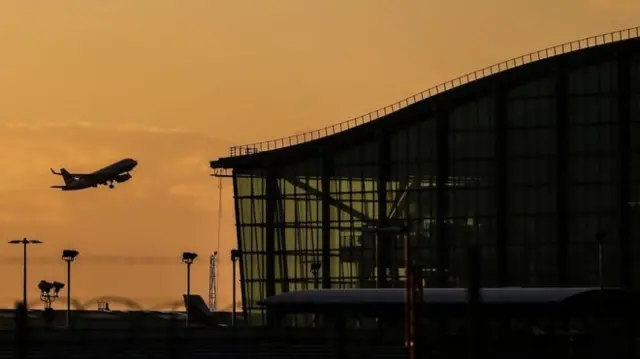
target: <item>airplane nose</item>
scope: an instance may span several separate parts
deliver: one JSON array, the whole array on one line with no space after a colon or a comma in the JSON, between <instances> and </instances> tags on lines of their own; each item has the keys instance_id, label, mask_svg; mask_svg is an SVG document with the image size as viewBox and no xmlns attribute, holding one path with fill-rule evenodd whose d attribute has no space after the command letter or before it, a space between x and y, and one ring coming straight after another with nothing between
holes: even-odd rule
<instances>
[{"instance_id":1,"label":"airplane nose","mask_svg":"<svg viewBox=\"0 0 640 359\"><path fill-rule=\"evenodd\" d=\"M133 166L135 166L133 167L137 166L138 162L136 160L132 159L131 161Z\"/></svg>"}]
</instances>

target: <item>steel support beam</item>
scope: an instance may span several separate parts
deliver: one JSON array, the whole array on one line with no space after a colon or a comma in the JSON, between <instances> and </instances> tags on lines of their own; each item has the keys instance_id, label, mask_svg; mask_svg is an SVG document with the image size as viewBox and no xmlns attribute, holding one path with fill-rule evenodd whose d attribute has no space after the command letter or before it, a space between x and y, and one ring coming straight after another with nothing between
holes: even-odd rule
<instances>
[{"instance_id":1,"label":"steel support beam","mask_svg":"<svg viewBox=\"0 0 640 359\"><path fill-rule=\"evenodd\" d=\"M264 213L266 225L265 245L266 259L266 278L267 282L266 287L266 297L274 296L276 294L275 285L276 278L275 267L275 243L276 239L275 226L278 192L276 175L273 170L267 171L265 187L266 197L265 213Z\"/></svg>"},{"instance_id":2,"label":"steel support beam","mask_svg":"<svg viewBox=\"0 0 640 359\"><path fill-rule=\"evenodd\" d=\"M241 215L242 211L238 191L238 185L239 177L235 170L232 173L235 216L236 224L237 246L238 250L242 253L244 240L246 240L243 236L242 227L243 219ZM242 301L243 315L245 323L249 323L249 318L247 309L249 306L246 288L246 277L244 256L242 254L238 260L240 276L241 300Z\"/></svg>"},{"instance_id":3,"label":"steel support beam","mask_svg":"<svg viewBox=\"0 0 640 359\"><path fill-rule=\"evenodd\" d=\"M377 181L378 215L377 228L385 228L389 226L389 222L387 204L388 204L387 195L387 186L390 176L390 139L388 131L380 131L378 138L378 177ZM377 249L376 253L377 283L377 288L384 288L389 286L387 275L387 271L391 268L391 253L395 239L395 234L384 232L376 232L376 245Z\"/></svg>"},{"instance_id":4,"label":"steel support beam","mask_svg":"<svg viewBox=\"0 0 640 359\"><path fill-rule=\"evenodd\" d=\"M555 89L556 95L556 190L557 252L556 264L557 268L557 285L566 287L569 283L569 242L570 238L569 233L568 200L568 162L569 156L568 139L569 114L568 105L569 99L568 78L567 67L561 64L557 67Z\"/></svg>"},{"instance_id":5,"label":"steel support beam","mask_svg":"<svg viewBox=\"0 0 640 359\"><path fill-rule=\"evenodd\" d=\"M322 258L321 262L322 284L323 289L331 288L331 214L330 207L335 202L331 196L331 179L334 175L334 167L333 158L331 153L323 153L322 160L321 196L322 200L321 204L322 220Z\"/></svg>"},{"instance_id":6,"label":"steel support beam","mask_svg":"<svg viewBox=\"0 0 640 359\"><path fill-rule=\"evenodd\" d=\"M302 190L310 196L314 196L318 200L322 200L326 199L328 204L335 207L340 210L345 212L351 217L358 220L365 222L371 221L371 218L364 214L358 211L344 203L331 197L330 193L324 194L322 188L319 190L293 177L285 177L284 179L288 182Z\"/></svg>"},{"instance_id":7,"label":"steel support beam","mask_svg":"<svg viewBox=\"0 0 640 359\"><path fill-rule=\"evenodd\" d=\"M618 176L619 183L618 184L618 225L619 247L620 258L619 265L620 285L624 288L630 289L633 285L631 233L631 216L629 202L631 199L630 195L631 159L631 107L630 59L629 52L624 50L618 53L617 70L618 94L618 167L619 171Z\"/></svg>"},{"instance_id":8,"label":"steel support beam","mask_svg":"<svg viewBox=\"0 0 640 359\"><path fill-rule=\"evenodd\" d=\"M276 184L272 189L273 200L275 201L275 205L276 211L275 210L274 228L276 239L276 247L274 252L278 254L280 273L277 273L277 282L281 283L281 292L289 292L289 287L288 264L287 251L292 249L287 249L286 244L286 233L284 223L286 223L285 216L285 205L284 207L282 192L276 178Z\"/></svg>"},{"instance_id":9,"label":"steel support beam","mask_svg":"<svg viewBox=\"0 0 640 359\"><path fill-rule=\"evenodd\" d=\"M508 207L509 184L508 177L508 165L509 161L508 144L508 102L506 89L502 87L498 87L494 100L495 121L496 125L495 149L496 165L496 227L497 231L496 242L496 255L497 259L496 263L497 285L501 287L509 285L508 241L509 232Z\"/></svg>"},{"instance_id":10,"label":"steel support beam","mask_svg":"<svg viewBox=\"0 0 640 359\"><path fill-rule=\"evenodd\" d=\"M448 287L449 251L449 230L447 222L449 211L449 198L448 189L446 184L449 177L450 158L449 151L449 117L448 113L440 113L437 117L437 127L436 131L437 135L437 148L436 152L437 156L436 185L436 241L437 285L440 287Z\"/></svg>"}]
</instances>

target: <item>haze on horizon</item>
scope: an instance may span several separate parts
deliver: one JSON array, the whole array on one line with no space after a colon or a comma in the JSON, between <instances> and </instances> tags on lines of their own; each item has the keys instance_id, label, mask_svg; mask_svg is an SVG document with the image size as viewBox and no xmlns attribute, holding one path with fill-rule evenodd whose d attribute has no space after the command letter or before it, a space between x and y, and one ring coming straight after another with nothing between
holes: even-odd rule
<instances>
[{"instance_id":1,"label":"haze on horizon","mask_svg":"<svg viewBox=\"0 0 640 359\"><path fill-rule=\"evenodd\" d=\"M81 302L105 294L132 298L147 306L179 299L185 287L185 270L179 254L186 250L201 254L193 268L193 292L207 298L208 255L217 248L218 182L209 176L208 161L227 154L228 145L262 141L340 122L365 113L462 74L522 54L567 41L639 25L640 3L632 0L547 0L463 2L438 0L268 1L185 1L153 0L96 2L73 0L52 2L11 0L0 3L0 110L0 240L25 236L41 239L45 244L30 249L29 296L37 301L37 283L40 279L65 281L64 265L59 258L62 248L73 247L81 252L73 272L73 296ZM81 172L94 170L126 156L140 161L132 180L112 191L106 188L68 193L48 189L61 179L49 173L49 166ZM219 306L231 305L231 264L228 255L236 240L230 181L223 181ZM0 307L10 306L21 294L20 249L0 243L1 282ZM101 255L175 257L175 262L137 264L90 260Z\"/></svg>"}]
</instances>

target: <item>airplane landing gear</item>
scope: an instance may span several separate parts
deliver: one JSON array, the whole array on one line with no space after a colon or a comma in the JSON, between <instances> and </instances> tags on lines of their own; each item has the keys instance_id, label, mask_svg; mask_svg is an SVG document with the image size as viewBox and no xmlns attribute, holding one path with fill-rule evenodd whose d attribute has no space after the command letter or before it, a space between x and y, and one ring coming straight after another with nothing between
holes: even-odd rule
<instances>
[{"instance_id":1,"label":"airplane landing gear","mask_svg":"<svg viewBox=\"0 0 640 359\"><path fill-rule=\"evenodd\" d=\"M114 186L113 182L109 182L108 185L109 188L112 189L114 188Z\"/></svg>"}]
</instances>

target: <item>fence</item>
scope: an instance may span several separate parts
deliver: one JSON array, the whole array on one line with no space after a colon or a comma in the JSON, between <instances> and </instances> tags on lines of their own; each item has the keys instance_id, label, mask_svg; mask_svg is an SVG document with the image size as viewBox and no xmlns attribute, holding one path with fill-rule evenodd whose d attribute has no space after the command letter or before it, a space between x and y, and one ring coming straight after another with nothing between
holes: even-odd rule
<instances>
[{"instance_id":1,"label":"fence","mask_svg":"<svg viewBox=\"0 0 640 359\"><path fill-rule=\"evenodd\" d=\"M606 44L640 37L640 27L635 27L582 39L559 45L554 46L508 60L467 74L425 90L407 98L364 115L321 129L272 140L251 144L232 146L229 150L230 157L246 155L290 146L307 142L338 133L388 115L418 102L446 91L481 79L503 71L541 60L579 50Z\"/></svg>"},{"instance_id":2,"label":"fence","mask_svg":"<svg viewBox=\"0 0 640 359\"><path fill-rule=\"evenodd\" d=\"M16 330L0 331L0 358L17 358L21 359L34 358L172 358L275 358L345 358L350 357L385 358L394 358L406 355L406 351L399 341L395 343L379 336L340 336L321 330L306 330L298 328L284 328L277 330L261 327L248 327L186 328L184 322L175 316L163 325L145 325L144 313L134 313L118 328L77 328L32 326L23 307L17 307L16 312Z\"/></svg>"}]
</instances>

